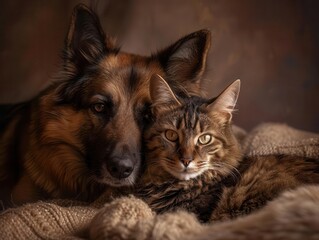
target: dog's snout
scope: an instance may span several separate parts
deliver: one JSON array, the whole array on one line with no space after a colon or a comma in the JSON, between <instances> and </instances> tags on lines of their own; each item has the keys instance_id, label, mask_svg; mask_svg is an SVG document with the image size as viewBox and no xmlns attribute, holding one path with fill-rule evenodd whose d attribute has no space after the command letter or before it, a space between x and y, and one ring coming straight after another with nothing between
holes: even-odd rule
<instances>
[{"instance_id":1,"label":"dog's snout","mask_svg":"<svg viewBox=\"0 0 319 240\"><path fill-rule=\"evenodd\" d=\"M112 158L109 162L107 166L107 168L110 174L115 178L121 179L129 177L131 173L132 173L134 168L134 164L132 160L129 158L122 158L124 159L118 158Z\"/></svg>"}]
</instances>

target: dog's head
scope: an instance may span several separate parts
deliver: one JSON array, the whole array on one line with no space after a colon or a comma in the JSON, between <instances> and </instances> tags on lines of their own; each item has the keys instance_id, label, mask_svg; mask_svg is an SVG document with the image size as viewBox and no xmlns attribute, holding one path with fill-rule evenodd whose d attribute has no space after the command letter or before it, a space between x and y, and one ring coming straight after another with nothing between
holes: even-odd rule
<instances>
[{"instance_id":1,"label":"dog's head","mask_svg":"<svg viewBox=\"0 0 319 240\"><path fill-rule=\"evenodd\" d=\"M98 17L85 6L79 5L75 9L66 42L64 54L64 80L58 84L57 92L59 104L66 104L73 107L74 111L81 114L81 121L75 133L79 138L86 156L86 163L98 182L115 186L123 186L133 184L138 175L141 164L141 140L142 132L149 120L149 107L150 103L149 88L149 80L153 74L159 74L166 78L171 84L177 88L181 86L192 92L198 92L201 78L206 64L206 58L210 43L210 33L205 29L186 36L167 48L153 55L146 57L121 52L110 39L106 37L100 25Z\"/></svg>"}]
</instances>

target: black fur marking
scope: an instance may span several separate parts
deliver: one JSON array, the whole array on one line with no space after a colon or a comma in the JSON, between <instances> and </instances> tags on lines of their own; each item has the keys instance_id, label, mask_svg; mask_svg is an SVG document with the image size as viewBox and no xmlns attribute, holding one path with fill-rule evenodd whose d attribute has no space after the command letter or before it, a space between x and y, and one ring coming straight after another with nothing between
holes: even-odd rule
<instances>
[{"instance_id":1,"label":"black fur marking","mask_svg":"<svg viewBox=\"0 0 319 240\"><path fill-rule=\"evenodd\" d=\"M135 111L134 112L134 117L137 122L140 129L144 129L147 128L152 121L153 117L151 111L151 103L146 102L146 103L143 104L142 107L137 107Z\"/></svg>"},{"instance_id":2,"label":"black fur marking","mask_svg":"<svg viewBox=\"0 0 319 240\"><path fill-rule=\"evenodd\" d=\"M87 146L89 146L87 150L87 156L85 159L87 164L90 169L99 173L101 165L101 163L108 160L109 156L111 156L118 142L118 140L113 137L111 138L107 138L102 134L104 133L97 134L98 133L93 133L87 138L88 140Z\"/></svg>"},{"instance_id":3,"label":"black fur marking","mask_svg":"<svg viewBox=\"0 0 319 240\"><path fill-rule=\"evenodd\" d=\"M185 98L184 101L185 101L184 105L185 105L183 110L184 114L184 121L186 128L190 129L194 129L196 126L198 121L199 115L199 107L206 103L205 99L195 96L191 96L193 97Z\"/></svg>"},{"instance_id":4,"label":"black fur marking","mask_svg":"<svg viewBox=\"0 0 319 240\"><path fill-rule=\"evenodd\" d=\"M133 66L131 69L129 78L128 83L127 85L129 94L133 94L137 89L139 85L140 81L139 76L138 78L138 74L135 68Z\"/></svg>"}]
</instances>

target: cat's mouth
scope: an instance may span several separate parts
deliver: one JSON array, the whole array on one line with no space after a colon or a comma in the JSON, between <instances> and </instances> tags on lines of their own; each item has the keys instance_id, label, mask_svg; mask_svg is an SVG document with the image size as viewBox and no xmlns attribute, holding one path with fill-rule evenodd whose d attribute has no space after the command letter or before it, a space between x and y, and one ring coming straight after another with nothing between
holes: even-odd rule
<instances>
[{"instance_id":1,"label":"cat's mouth","mask_svg":"<svg viewBox=\"0 0 319 240\"><path fill-rule=\"evenodd\" d=\"M188 165L190 166L185 167L185 166L181 164L177 166L172 166L169 164L164 164L162 165L165 170L171 175L177 179L182 180L189 180L195 178L200 175L208 169L194 167L191 162L191 164Z\"/></svg>"}]
</instances>

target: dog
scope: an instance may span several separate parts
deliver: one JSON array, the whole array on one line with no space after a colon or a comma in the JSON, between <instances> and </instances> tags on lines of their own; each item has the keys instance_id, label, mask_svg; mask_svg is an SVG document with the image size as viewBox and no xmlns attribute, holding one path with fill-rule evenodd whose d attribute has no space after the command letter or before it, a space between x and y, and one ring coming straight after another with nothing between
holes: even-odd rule
<instances>
[{"instance_id":1,"label":"dog","mask_svg":"<svg viewBox=\"0 0 319 240\"><path fill-rule=\"evenodd\" d=\"M168 47L149 56L142 56L121 52L112 39L106 36L101 27L98 16L89 8L81 4L75 7L73 13L63 52L61 69L59 78L32 100L15 106L11 112L7 114L6 121L0 136L0 175L1 201L6 206L17 205L42 199L69 198L90 201L94 199L105 189L132 186L139 175L143 156L141 135L150 118L149 80L154 73L164 77L176 88L183 87L191 92L198 93L206 64L207 54L210 47L210 31L202 30L187 35Z\"/></svg>"}]
</instances>

